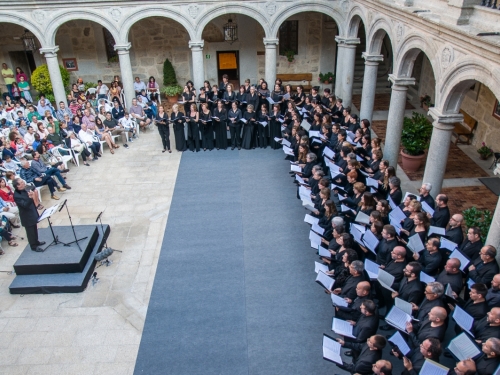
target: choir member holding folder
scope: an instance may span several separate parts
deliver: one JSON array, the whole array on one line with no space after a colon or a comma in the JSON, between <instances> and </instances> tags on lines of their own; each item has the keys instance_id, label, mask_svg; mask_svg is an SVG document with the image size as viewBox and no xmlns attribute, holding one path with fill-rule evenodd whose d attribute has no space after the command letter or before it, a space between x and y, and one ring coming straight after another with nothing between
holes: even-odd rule
<instances>
[{"instance_id":1,"label":"choir member holding folder","mask_svg":"<svg viewBox=\"0 0 500 375\"><path fill-rule=\"evenodd\" d=\"M186 119L186 123L188 128L188 146L191 152L195 152L193 151L200 152L200 142L199 119L199 113L196 104L192 102L190 109L189 115Z\"/></svg>"},{"instance_id":2,"label":"choir member holding folder","mask_svg":"<svg viewBox=\"0 0 500 375\"><path fill-rule=\"evenodd\" d=\"M243 115L243 119L241 120L243 123L243 135L241 143L242 147L247 150L256 148L257 140L256 118L256 114L252 105L248 105L247 110Z\"/></svg>"},{"instance_id":3,"label":"choir member holding folder","mask_svg":"<svg viewBox=\"0 0 500 375\"><path fill-rule=\"evenodd\" d=\"M177 151L184 151L187 149L184 131L184 118L183 114L179 110L179 104L174 104L172 107L172 112L170 118L170 120L173 124L176 148Z\"/></svg>"},{"instance_id":4,"label":"choir member holding folder","mask_svg":"<svg viewBox=\"0 0 500 375\"><path fill-rule=\"evenodd\" d=\"M155 124L158 126L158 130L162 140L163 148L162 152L166 152L168 150L169 153L171 153L169 135L170 137L168 115L164 110L164 108L161 104L158 109L158 113L156 117Z\"/></svg>"},{"instance_id":5,"label":"choir member holding folder","mask_svg":"<svg viewBox=\"0 0 500 375\"><path fill-rule=\"evenodd\" d=\"M226 110L223 105L222 100L217 100L217 107L213 111L212 119L213 121L213 126L215 134L215 146L217 150L221 149L226 150L227 146L227 131L230 128L227 126L228 114Z\"/></svg>"},{"instance_id":6,"label":"choir member holding folder","mask_svg":"<svg viewBox=\"0 0 500 375\"><path fill-rule=\"evenodd\" d=\"M208 150L212 150L214 146L214 132L212 122L212 116L210 111L208 107L208 103L203 103L201 106L200 119L199 124L200 122L200 128L202 136L202 146L205 152L208 148Z\"/></svg>"},{"instance_id":7,"label":"choir member holding folder","mask_svg":"<svg viewBox=\"0 0 500 375\"><path fill-rule=\"evenodd\" d=\"M234 150L236 146L240 151L241 147L241 124L240 120L242 119L242 112L237 106L236 102L231 103L231 108L228 113L228 121L231 138L231 150Z\"/></svg>"}]
</instances>

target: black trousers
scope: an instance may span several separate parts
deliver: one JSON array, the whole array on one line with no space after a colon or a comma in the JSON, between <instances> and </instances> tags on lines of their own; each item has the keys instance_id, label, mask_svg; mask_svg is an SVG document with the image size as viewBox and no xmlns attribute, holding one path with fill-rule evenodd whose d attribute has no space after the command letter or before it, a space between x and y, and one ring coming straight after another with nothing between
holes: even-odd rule
<instances>
[{"instance_id":1,"label":"black trousers","mask_svg":"<svg viewBox=\"0 0 500 375\"><path fill-rule=\"evenodd\" d=\"M37 248L39 243L37 226L36 224L31 226L26 226L25 228L29 244L32 250Z\"/></svg>"},{"instance_id":2,"label":"black trousers","mask_svg":"<svg viewBox=\"0 0 500 375\"><path fill-rule=\"evenodd\" d=\"M238 125L230 126L231 144L232 147L241 147L241 126L240 124L236 124Z\"/></svg>"},{"instance_id":3,"label":"black trousers","mask_svg":"<svg viewBox=\"0 0 500 375\"><path fill-rule=\"evenodd\" d=\"M57 188L58 187L56 183L52 177L47 175L43 177L42 176L42 181L38 181L34 180L33 182L36 187L39 187L46 184L47 185L48 185L51 195L53 195Z\"/></svg>"},{"instance_id":4,"label":"black trousers","mask_svg":"<svg viewBox=\"0 0 500 375\"><path fill-rule=\"evenodd\" d=\"M162 142L164 150L165 149L170 150L169 130L169 126L167 125L163 125L159 124L158 127L159 132Z\"/></svg>"}]
</instances>

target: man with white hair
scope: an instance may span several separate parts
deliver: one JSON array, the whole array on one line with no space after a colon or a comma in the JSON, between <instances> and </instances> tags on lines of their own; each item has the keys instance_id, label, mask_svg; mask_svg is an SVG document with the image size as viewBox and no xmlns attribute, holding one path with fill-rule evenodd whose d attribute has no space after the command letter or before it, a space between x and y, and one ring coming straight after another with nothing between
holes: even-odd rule
<instances>
[{"instance_id":1,"label":"man with white hair","mask_svg":"<svg viewBox=\"0 0 500 375\"><path fill-rule=\"evenodd\" d=\"M423 183L420 189L419 188L420 196L420 201L426 202L430 207L434 209L435 207L435 202L434 198L430 195L430 191L432 190L432 184L428 183Z\"/></svg>"}]
</instances>

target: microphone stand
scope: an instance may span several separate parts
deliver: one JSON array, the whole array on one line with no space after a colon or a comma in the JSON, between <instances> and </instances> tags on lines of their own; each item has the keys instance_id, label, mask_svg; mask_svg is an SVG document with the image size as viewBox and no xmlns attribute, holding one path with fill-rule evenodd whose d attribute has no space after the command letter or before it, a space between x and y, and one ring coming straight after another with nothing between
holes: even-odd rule
<instances>
[{"instance_id":1,"label":"microphone stand","mask_svg":"<svg viewBox=\"0 0 500 375\"><path fill-rule=\"evenodd\" d=\"M67 199L65 199L59 209L59 213L65 206L66 208L67 213L75 240L68 243L64 244L66 246L70 246L70 244L75 243L76 243L81 253L82 252L83 252L81 247L79 243L79 241L86 239L88 236L78 239L76 234L74 224L73 226L72 220L67 204ZM50 224L50 219L49 222Z\"/></svg>"}]
</instances>

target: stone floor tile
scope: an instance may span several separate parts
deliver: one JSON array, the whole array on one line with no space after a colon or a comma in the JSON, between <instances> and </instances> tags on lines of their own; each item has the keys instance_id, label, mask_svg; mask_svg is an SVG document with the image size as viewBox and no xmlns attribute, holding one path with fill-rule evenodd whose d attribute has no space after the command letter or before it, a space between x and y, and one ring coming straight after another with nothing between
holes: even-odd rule
<instances>
[{"instance_id":1,"label":"stone floor tile","mask_svg":"<svg viewBox=\"0 0 500 375\"><path fill-rule=\"evenodd\" d=\"M49 347L35 347L31 348L26 346L21 352L16 362L21 365L41 365L49 363L50 358L54 349L55 348Z\"/></svg>"}]
</instances>

